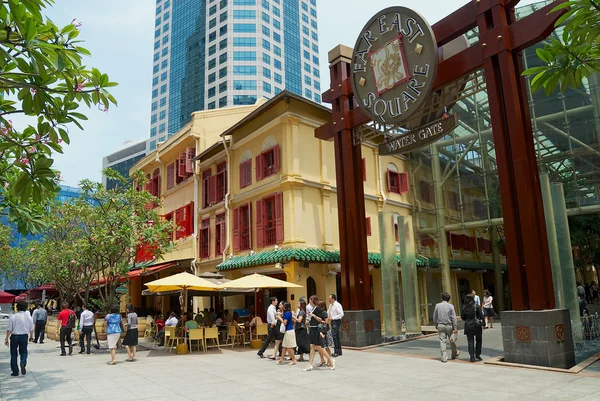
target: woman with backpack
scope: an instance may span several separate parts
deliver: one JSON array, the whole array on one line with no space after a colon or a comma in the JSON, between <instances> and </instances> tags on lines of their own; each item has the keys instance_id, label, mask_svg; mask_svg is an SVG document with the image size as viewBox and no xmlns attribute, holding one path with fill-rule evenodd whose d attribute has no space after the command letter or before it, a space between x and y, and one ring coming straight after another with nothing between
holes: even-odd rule
<instances>
[{"instance_id":1,"label":"woman with backpack","mask_svg":"<svg viewBox=\"0 0 600 401\"><path fill-rule=\"evenodd\" d=\"M484 316L483 315L480 308L476 306L473 295L469 294L465 298L461 312L461 319L465 322L464 333L468 341L468 349L470 356L470 362L482 361L481 355L482 345L482 332L485 326Z\"/></svg>"}]
</instances>

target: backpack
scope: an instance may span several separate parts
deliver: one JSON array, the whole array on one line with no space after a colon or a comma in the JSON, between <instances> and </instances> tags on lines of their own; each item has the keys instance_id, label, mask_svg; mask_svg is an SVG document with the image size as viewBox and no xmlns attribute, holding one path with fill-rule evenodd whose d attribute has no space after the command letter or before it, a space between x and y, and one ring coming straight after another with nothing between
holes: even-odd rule
<instances>
[{"instance_id":1,"label":"backpack","mask_svg":"<svg viewBox=\"0 0 600 401\"><path fill-rule=\"evenodd\" d=\"M66 327L69 328L75 328L76 319L76 315L72 310L69 315Z\"/></svg>"}]
</instances>

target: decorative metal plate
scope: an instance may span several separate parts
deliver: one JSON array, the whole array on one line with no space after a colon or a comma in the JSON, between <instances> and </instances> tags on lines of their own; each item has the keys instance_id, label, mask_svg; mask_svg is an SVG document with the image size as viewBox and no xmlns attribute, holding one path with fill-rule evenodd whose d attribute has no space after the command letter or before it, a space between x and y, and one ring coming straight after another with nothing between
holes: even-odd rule
<instances>
[{"instance_id":1,"label":"decorative metal plate","mask_svg":"<svg viewBox=\"0 0 600 401\"><path fill-rule=\"evenodd\" d=\"M516 326L516 338L517 342L521 342L530 343L532 342L530 328L529 326Z\"/></svg>"}]
</instances>

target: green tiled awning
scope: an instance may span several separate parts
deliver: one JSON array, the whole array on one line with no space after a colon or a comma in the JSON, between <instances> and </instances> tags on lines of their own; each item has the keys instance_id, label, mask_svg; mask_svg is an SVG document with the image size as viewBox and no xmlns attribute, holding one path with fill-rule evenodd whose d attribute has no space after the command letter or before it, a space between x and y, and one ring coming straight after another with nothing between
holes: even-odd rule
<instances>
[{"instance_id":1,"label":"green tiled awning","mask_svg":"<svg viewBox=\"0 0 600 401\"><path fill-rule=\"evenodd\" d=\"M450 260L450 268L453 269L481 270L493 270L493 264L488 262L479 262L471 260ZM434 268L439 268L441 263L439 258L429 258L429 267ZM502 264L502 270L507 270L507 264Z\"/></svg>"},{"instance_id":2,"label":"green tiled awning","mask_svg":"<svg viewBox=\"0 0 600 401\"><path fill-rule=\"evenodd\" d=\"M320 249L287 249L271 250L240 256L235 256L219 264L216 269L220 271L237 269L246 267L250 267L287 262L292 260L324 263L340 263L340 251L328 251ZM368 253L368 264L373 265L381 265L381 258L379 253ZM424 267L428 265L427 260L428 259L417 257L417 267ZM398 264L401 257L397 256Z\"/></svg>"}]
</instances>

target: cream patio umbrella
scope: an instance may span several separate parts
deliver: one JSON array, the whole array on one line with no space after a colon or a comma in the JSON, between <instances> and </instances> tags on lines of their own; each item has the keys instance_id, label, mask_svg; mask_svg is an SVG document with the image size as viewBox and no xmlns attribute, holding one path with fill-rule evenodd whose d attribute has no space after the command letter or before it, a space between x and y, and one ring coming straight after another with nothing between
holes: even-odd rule
<instances>
[{"instance_id":1,"label":"cream patio umbrella","mask_svg":"<svg viewBox=\"0 0 600 401\"><path fill-rule=\"evenodd\" d=\"M156 280L145 284L151 293L174 291L183 291L184 295L184 313L187 312L187 290L208 291L218 291L222 288L220 285L186 272L184 272Z\"/></svg>"}]
</instances>

